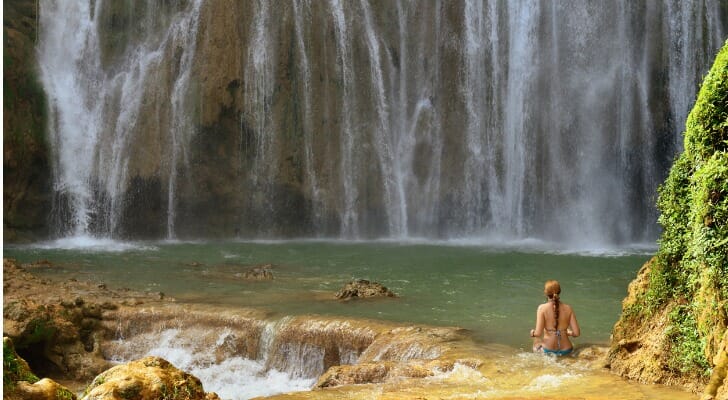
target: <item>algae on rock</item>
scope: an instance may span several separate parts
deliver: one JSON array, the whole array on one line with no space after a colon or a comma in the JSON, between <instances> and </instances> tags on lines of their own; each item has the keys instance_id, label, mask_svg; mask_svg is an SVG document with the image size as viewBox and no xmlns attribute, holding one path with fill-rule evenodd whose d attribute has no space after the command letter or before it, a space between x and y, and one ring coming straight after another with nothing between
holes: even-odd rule
<instances>
[{"instance_id":1,"label":"algae on rock","mask_svg":"<svg viewBox=\"0 0 728 400\"><path fill-rule=\"evenodd\" d=\"M659 190L658 206L660 213L659 222L663 228L657 254L642 269L630 287L628 296L623 303L623 314L615 326L609 358L612 369L623 375L643 381L687 384L694 390L700 390L714 371L728 322L728 42L726 42L704 80L694 107L688 116L684 136L684 151L674 163L666 180Z\"/></svg>"}]
</instances>

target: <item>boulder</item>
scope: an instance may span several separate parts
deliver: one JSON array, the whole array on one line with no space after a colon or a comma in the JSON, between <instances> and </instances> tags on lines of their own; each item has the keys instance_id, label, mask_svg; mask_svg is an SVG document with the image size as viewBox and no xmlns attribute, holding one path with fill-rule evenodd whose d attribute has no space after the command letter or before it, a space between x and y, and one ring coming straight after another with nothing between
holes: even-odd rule
<instances>
[{"instance_id":1,"label":"boulder","mask_svg":"<svg viewBox=\"0 0 728 400\"><path fill-rule=\"evenodd\" d=\"M162 358L150 356L114 367L97 376L86 390L81 400L155 400L159 399L172 400L212 400L219 399L215 393L205 393L199 379L178 369Z\"/></svg>"},{"instance_id":2,"label":"boulder","mask_svg":"<svg viewBox=\"0 0 728 400\"><path fill-rule=\"evenodd\" d=\"M24 381L18 382L15 392L18 399L29 400L76 400L77 398L75 394L67 388L49 378L44 378L33 384Z\"/></svg>"},{"instance_id":3,"label":"boulder","mask_svg":"<svg viewBox=\"0 0 728 400\"><path fill-rule=\"evenodd\" d=\"M397 297L397 295L379 283L362 279L358 279L348 283L339 291L335 295L337 299L348 300L355 298L386 297Z\"/></svg>"}]
</instances>

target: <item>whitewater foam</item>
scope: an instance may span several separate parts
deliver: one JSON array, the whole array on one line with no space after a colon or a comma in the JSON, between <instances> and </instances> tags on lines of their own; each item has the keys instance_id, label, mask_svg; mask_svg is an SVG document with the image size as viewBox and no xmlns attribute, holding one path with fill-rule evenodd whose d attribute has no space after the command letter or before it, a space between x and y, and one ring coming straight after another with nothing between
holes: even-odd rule
<instances>
[{"instance_id":1,"label":"whitewater foam","mask_svg":"<svg viewBox=\"0 0 728 400\"><path fill-rule=\"evenodd\" d=\"M47 249L74 250L93 252L115 252L138 251L157 251L158 247L153 245L137 242L129 242L121 241L109 238L100 238L84 235L74 236L62 238L50 241L36 243L29 246L32 248Z\"/></svg>"},{"instance_id":2,"label":"whitewater foam","mask_svg":"<svg viewBox=\"0 0 728 400\"><path fill-rule=\"evenodd\" d=\"M216 348L201 348L195 337L191 337L178 329L166 329L155 336L155 341L145 354L132 354L116 355L111 358L118 362L125 362L148 355L164 358L178 368L199 378L206 392L215 392L223 399L242 400L260 396L267 396L287 392L308 390L315 384L316 378L307 378L293 377L288 373L267 367L265 359L253 360L239 356L230 355L220 360L216 359ZM229 329L222 329L214 345L217 349L226 346L226 338L233 332Z\"/></svg>"}]
</instances>

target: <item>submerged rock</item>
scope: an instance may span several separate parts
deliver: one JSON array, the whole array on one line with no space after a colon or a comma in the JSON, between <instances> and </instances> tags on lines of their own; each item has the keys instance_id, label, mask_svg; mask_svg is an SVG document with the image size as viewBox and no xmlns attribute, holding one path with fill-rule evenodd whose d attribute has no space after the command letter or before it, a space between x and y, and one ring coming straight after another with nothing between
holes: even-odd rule
<instances>
[{"instance_id":1,"label":"submerged rock","mask_svg":"<svg viewBox=\"0 0 728 400\"><path fill-rule=\"evenodd\" d=\"M199 379L178 369L162 358L149 356L144 358L114 367L97 376L86 390L82 400L110 400L114 399L123 400L155 400L159 399L172 400L210 400L219 399L215 393L205 393Z\"/></svg>"},{"instance_id":2,"label":"submerged rock","mask_svg":"<svg viewBox=\"0 0 728 400\"><path fill-rule=\"evenodd\" d=\"M272 271L273 265L271 264L266 264L252 267L240 275L243 279L250 280L273 280L274 276Z\"/></svg>"},{"instance_id":3,"label":"submerged rock","mask_svg":"<svg viewBox=\"0 0 728 400\"><path fill-rule=\"evenodd\" d=\"M355 298L384 297L397 297L397 295L384 286L379 283L362 279L358 279L348 283L339 291L335 295L337 299L348 300Z\"/></svg>"}]
</instances>

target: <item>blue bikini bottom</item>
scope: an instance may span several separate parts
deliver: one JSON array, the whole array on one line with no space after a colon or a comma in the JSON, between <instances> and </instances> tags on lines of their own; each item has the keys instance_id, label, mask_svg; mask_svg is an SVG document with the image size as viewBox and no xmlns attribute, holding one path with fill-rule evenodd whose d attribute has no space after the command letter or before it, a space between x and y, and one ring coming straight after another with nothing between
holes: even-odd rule
<instances>
[{"instance_id":1,"label":"blue bikini bottom","mask_svg":"<svg viewBox=\"0 0 728 400\"><path fill-rule=\"evenodd\" d=\"M573 350L573 348L561 350L550 350L543 347L542 349L545 355L546 354L552 354L558 356L564 356L570 354Z\"/></svg>"}]
</instances>

